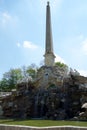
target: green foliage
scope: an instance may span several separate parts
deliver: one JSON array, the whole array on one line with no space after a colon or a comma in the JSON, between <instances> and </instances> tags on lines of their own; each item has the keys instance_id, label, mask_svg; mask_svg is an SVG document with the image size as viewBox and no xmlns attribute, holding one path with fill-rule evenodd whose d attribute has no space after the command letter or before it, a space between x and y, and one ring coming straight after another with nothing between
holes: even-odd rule
<instances>
[{"instance_id":1,"label":"green foliage","mask_svg":"<svg viewBox=\"0 0 87 130\"><path fill-rule=\"evenodd\" d=\"M52 84L48 87L51 88L57 87L54 85L56 84Z\"/></svg>"},{"instance_id":2,"label":"green foliage","mask_svg":"<svg viewBox=\"0 0 87 130\"><path fill-rule=\"evenodd\" d=\"M0 82L0 91L3 91L1 90L5 91L9 91L8 89L9 87L9 83L8 82L4 77Z\"/></svg>"},{"instance_id":3,"label":"green foliage","mask_svg":"<svg viewBox=\"0 0 87 130\"><path fill-rule=\"evenodd\" d=\"M31 65L27 67L25 66L24 66L21 68L11 69L7 72L4 73L3 76L2 80L0 82L0 90L3 91L11 91L11 90L16 88L17 83L20 79L20 82L23 78L26 79L30 76L32 79L36 79L35 78L37 74L38 68L35 64L31 64ZM58 62L54 64L57 66L59 66L65 69L66 71L68 67L67 65L63 63Z\"/></svg>"},{"instance_id":4,"label":"green foliage","mask_svg":"<svg viewBox=\"0 0 87 130\"><path fill-rule=\"evenodd\" d=\"M70 71L69 70L69 67L65 64L60 62L56 62L55 65L56 66L60 67L61 68L66 72Z\"/></svg>"},{"instance_id":5,"label":"green foliage","mask_svg":"<svg viewBox=\"0 0 87 130\"><path fill-rule=\"evenodd\" d=\"M30 76L34 79L36 77L37 69L38 69L36 65L34 64L30 64L32 65L28 66L26 71L28 74Z\"/></svg>"},{"instance_id":6,"label":"green foliage","mask_svg":"<svg viewBox=\"0 0 87 130\"><path fill-rule=\"evenodd\" d=\"M0 83L0 89L4 91L9 91L15 88L16 88L17 81L22 78L22 73L21 69L10 69L9 71L4 73L3 76L3 77Z\"/></svg>"},{"instance_id":7,"label":"green foliage","mask_svg":"<svg viewBox=\"0 0 87 130\"><path fill-rule=\"evenodd\" d=\"M24 66L21 68L11 69L7 72L4 73L3 76L2 80L0 82L0 90L3 91L12 91L10 90L15 89L18 81L23 79L24 78L28 78L29 76L33 78L31 79L34 79L36 75L37 71L37 66L35 64L31 64L31 65L27 67L25 66Z\"/></svg>"},{"instance_id":8,"label":"green foliage","mask_svg":"<svg viewBox=\"0 0 87 130\"><path fill-rule=\"evenodd\" d=\"M65 64L60 62L56 62L55 65L61 67L67 68L69 67Z\"/></svg>"}]
</instances>

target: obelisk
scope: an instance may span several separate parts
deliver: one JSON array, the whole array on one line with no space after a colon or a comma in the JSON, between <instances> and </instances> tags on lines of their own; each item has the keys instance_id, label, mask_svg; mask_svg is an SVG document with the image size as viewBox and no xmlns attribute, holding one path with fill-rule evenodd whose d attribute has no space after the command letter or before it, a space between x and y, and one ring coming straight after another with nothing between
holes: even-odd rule
<instances>
[{"instance_id":1,"label":"obelisk","mask_svg":"<svg viewBox=\"0 0 87 130\"><path fill-rule=\"evenodd\" d=\"M52 35L51 22L51 18L50 7L49 2L47 2L46 13L46 37L45 50L45 56L44 54L45 60L45 65L48 66L53 66L55 62L55 56L53 50L53 42Z\"/></svg>"}]
</instances>

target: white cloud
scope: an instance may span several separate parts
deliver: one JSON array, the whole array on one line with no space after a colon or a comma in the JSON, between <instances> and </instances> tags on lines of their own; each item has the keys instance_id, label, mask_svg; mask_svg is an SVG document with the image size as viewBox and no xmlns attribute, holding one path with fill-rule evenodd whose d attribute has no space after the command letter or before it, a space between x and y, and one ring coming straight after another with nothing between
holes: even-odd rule
<instances>
[{"instance_id":1,"label":"white cloud","mask_svg":"<svg viewBox=\"0 0 87 130\"><path fill-rule=\"evenodd\" d=\"M2 13L2 18L3 16L2 21L4 25L5 23L10 21L12 19L10 15L6 12Z\"/></svg>"},{"instance_id":2,"label":"white cloud","mask_svg":"<svg viewBox=\"0 0 87 130\"><path fill-rule=\"evenodd\" d=\"M79 70L77 71L81 74L79 75L86 76L87 78L87 70Z\"/></svg>"},{"instance_id":3,"label":"white cloud","mask_svg":"<svg viewBox=\"0 0 87 130\"><path fill-rule=\"evenodd\" d=\"M17 43L17 46L20 47L21 47L21 45L18 41Z\"/></svg>"},{"instance_id":4,"label":"white cloud","mask_svg":"<svg viewBox=\"0 0 87 130\"><path fill-rule=\"evenodd\" d=\"M4 25L12 20L12 18L10 14L6 12L0 12L0 22L3 26Z\"/></svg>"},{"instance_id":5,"label":"white cloud","mask_svg":"<svg viewBox=\"0 0 87 130\"><path fill-rule=\"evenodd\" d=\"M17 47L21 47L27 49L35 50L39 48L40 47L36 45L29 41L23 41L23 43L22 44L18 42L16 43Z\"/></svg>"},{"instance_id":6,"label":"white cloud","mask_svg":"<svg viewBox=\"0 0 87 130\"><path fill-rule=\"evenodd\" d=\"M17 16L13 16L7 12L0 12L0 26L2 27L6 27L7 25L7 28L9 24L9 26L13 25L15 27L16 24L17 26L18 18Z\"/></svg>"},{"instance_id":7,"label":"white cloud","mask_svg":"<svg viewBox=\"0 0 87 130\"><path fill-rule=\"evenodd\" d=\"M55 62L58 62L65 63L65 62L61 57L56 54L55 53L56 59L55 57Z\"/></svg>"},{"instance_id":8,"label":"white cloud","mask_svg":"<svg viewBox=\"0 0 87 130\"><path fill-rule=\"evenodd\" d=\"M29 41L24 41L23 43L23 47L26 48L34 50L38 48L38 46Z\"/></svg>"},{"instance_id":9,"label":"white cloud","mask_svg":"<svg viewBox=\"0 0 87 130\"><path fill-rule=\"evenodd\" d=\"M62 0L53 0L53 4L52 2L53 8L56 8L58 5L59 7L62 2Z\"/></svg>"},{"instance_id":10,"label":"white cloud","mask_svg":"<svg viewBox=\"0 0 87 130\"><path fill-rule=\"evenodd\" d=\"M79 60L81 61L81 56L82 57L85 58L82 56L87 55L87 38L85 38L82 34L80 35L75 38L73 38L74 40L71 39L71 41L72 45L71 43L72 46L69 46L70 53L71 51L73 55L76 59L77 56L80 56L77 58L80 58ZM73 44L74 42L75 44L76 45ZM69 40L69 42L70 42L70 41ZM75 46L73 46L73 45L74 45Z\"/></svg>"},{"instance_id":11,"label":"white cloud","mask_svg":"<svg viewBox=\"0 0 87 130\"><path fill-rule=\"evenodd\" d=\"M87 55L87 37L82 43L82 48L83 52Z\"/></svg>"}]
</instances>

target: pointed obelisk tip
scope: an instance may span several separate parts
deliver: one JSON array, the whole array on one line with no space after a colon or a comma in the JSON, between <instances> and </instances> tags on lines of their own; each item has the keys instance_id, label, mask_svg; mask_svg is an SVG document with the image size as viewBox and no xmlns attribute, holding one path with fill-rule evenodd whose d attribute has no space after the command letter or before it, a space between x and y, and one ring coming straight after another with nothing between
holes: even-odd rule
<instances>
[{"instance_id":1,"label":"pointed obelisk tip","mask_svg":"<svg viewBox=\"0 0 87 130\"><path fill-rule=\"evenodd\" d=\"M49 0L47 3L48 7L49 5Z\"/></svg>"}]
</instances>

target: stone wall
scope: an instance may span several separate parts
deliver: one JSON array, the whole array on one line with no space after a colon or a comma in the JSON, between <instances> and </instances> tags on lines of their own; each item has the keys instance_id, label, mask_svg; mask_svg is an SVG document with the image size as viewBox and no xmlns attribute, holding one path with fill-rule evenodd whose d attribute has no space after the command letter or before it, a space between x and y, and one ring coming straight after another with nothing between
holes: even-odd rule
<instances>
[{"instance_id":1,"label":"stone wall","mask_svg":"<svg viewBox=\"0 0 87 130\"><path fill-rule=\"evenodd\" d=\"M35 86L39 87L40 89L40 87L47 88L52 84L54 84L56 86L61 87L63 84L63 80L66 75L67 77L67 70L66 69L62 67L54 66L53 67L51 66L47 67L49 66L43 66L38 70L37 77L35 82Z\"/></svg>"},{"instance_id":2,"label":"stone wall","mask_svg":"<svg viewBox=\"0 0 87 130\"><path fill-rule=\"evenodd\" d=\"M69 126L60 126L46 127L40 127L42 128L38 127L33 127L25 126L21 126L7 125L2 125L1 123L0 128L0 130L87 130L87 127L83 127Z\"/></svg>"},{"instance_id":3,"label":"stone wall","mask_svg":"<svg viewBox=\"0 0 87 130\"><path fill-rule=\"evenodd\" d=\"M84 76L77 75L77 71L76 73L73 72L69 73L69 74L64 71L63 68L59 68L55 66L56 67L52 67L42 66L38 72L38 73L36 81L32 82L22 82L20 85L20 82L17 86L17 91L13 92L12 91L12 95L8 95L4 97L1 98L1 102L0 107L1 105L0 112L0 116L5 118L17 118L21 119L34 118L40 118L58 120L65 120L69 119L80 120L87 120L87 107L83 108L82 109L82 104L87 103L87 77L82 77Z\"/></svg>"}]
</instances>

